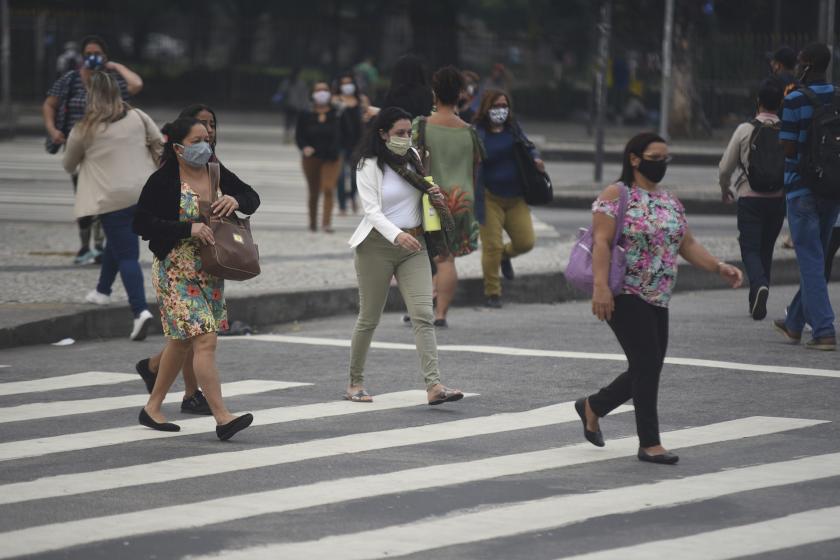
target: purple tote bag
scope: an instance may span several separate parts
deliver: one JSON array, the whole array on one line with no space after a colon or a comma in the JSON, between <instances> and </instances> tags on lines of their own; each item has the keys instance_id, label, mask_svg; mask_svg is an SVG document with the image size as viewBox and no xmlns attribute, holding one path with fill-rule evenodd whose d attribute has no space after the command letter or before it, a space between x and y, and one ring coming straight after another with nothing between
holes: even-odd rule
<instances>
[{"instance_id":1,"label":"purple tote bag","mask_svg":"<svg viewBox=\"0 0 840 560\"><path fill-rule=\"evenodd\" d=\"M571 286L580 291L592 295L594 281L592 265L592 249L593 245L592 232L592 226L588 228L581 228L571 252L565 275L566 280ZM623 183L619 183L620 188L619 206L616 218L615 236L612 245L608 282L611 292L615 295L622 293L626 269L626 257L624 249L618 245L621 236L629 198L629 190Z\"/></svg>"}]
</instances>

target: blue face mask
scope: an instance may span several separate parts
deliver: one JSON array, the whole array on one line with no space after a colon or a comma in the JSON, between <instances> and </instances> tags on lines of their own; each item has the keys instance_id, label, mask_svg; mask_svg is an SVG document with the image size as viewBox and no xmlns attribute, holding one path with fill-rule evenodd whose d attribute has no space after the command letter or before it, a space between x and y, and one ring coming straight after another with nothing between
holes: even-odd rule
<instances>
[{"instance_id":1,"label":"blue face mask","mask_svg":"<svg viewBox=\"0 0 840 560\"><path fill-rule=\"evenodd\" d=\"M97 70L101 69L105 61L104 57L100 54L90 54L84 58L84 66L89 69L93 70Z\"/></svg>"},{"instance_id":2,"label":"blue face mask","mask_svg":"<svg viewBox=\"0 0 840 560\"><path fill-rule=\"evenodd\" d=\"M207 164L213 153L209 143L202 141L186 146L178 144L180 146L184 149L183 153L180 155L187 164L193 167L201 167Z\"/></svg>"}]
</instances>

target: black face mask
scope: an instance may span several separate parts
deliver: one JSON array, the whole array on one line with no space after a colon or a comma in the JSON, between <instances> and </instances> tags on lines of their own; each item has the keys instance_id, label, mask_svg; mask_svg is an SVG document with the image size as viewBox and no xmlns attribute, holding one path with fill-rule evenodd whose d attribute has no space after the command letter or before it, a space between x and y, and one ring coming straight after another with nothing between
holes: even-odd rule
<instances>
[{"instance_id":1,"label":"black face mask","mask_svg":"<svg viewBox=\"0 0 840 560\"><path fill-rule=\"evenodd\" d=\"M637 169L638 169L639 173L653 183L658 183L663 179L666 172L668 163L664 160L658 161L647 160L642 158Z\"/></svg>"}]
</instances>

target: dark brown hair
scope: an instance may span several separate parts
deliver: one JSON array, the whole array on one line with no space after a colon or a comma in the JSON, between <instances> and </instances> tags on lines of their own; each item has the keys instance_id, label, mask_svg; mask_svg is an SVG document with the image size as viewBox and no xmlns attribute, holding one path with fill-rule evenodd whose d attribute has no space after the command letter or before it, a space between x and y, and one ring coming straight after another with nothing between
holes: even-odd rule
<instances>
[{"instance_id":1,"label":"dark brown hair","mask_svg":"<svg viewBox=\"0 0 840 560\"><path fill-rule=\"evenodd\" d=\"M491 89L484 90L481 101L477 112L473 119L473 123L484 128L488 128L492 124L489 119L489 111L499 97L505 97L509 106L509 113L505 125L509 124L513 118L513 110L511 98L509 94L499 89Z\"/></svg>"}]
</instances>

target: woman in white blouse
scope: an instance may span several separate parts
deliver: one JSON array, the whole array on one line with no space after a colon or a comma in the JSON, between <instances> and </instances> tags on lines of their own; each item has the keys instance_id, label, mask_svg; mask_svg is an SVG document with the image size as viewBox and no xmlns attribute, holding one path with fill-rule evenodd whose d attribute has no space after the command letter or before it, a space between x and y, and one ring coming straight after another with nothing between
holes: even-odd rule
<instances>
[{"instance_id":1,"label":"woman in white blouse","mask_svg":"<svg viewBox=\"0 0 840 560\"><path fill-rule=\"evenodd\" d=\"M424 376L429 404L434 405L463 399L463 392L445 387L440 380L432 303L432 276L422 225L421 197L424 191L436 199L444 196L437 187L423 183L421 166L417 152L411 148L411 116L401 108L389 107L379 113L360 144L356 167L358 191L364 211L363 219L348 243L355 249L355 264L359 285L359 314L351 341L350 382L344 399L356 402L372 402L372 398L363 385L364 366L373 335L381 317L388 295L391 277L395 276L410 315L422 372Z\"/></svg>"}]
</instances>

